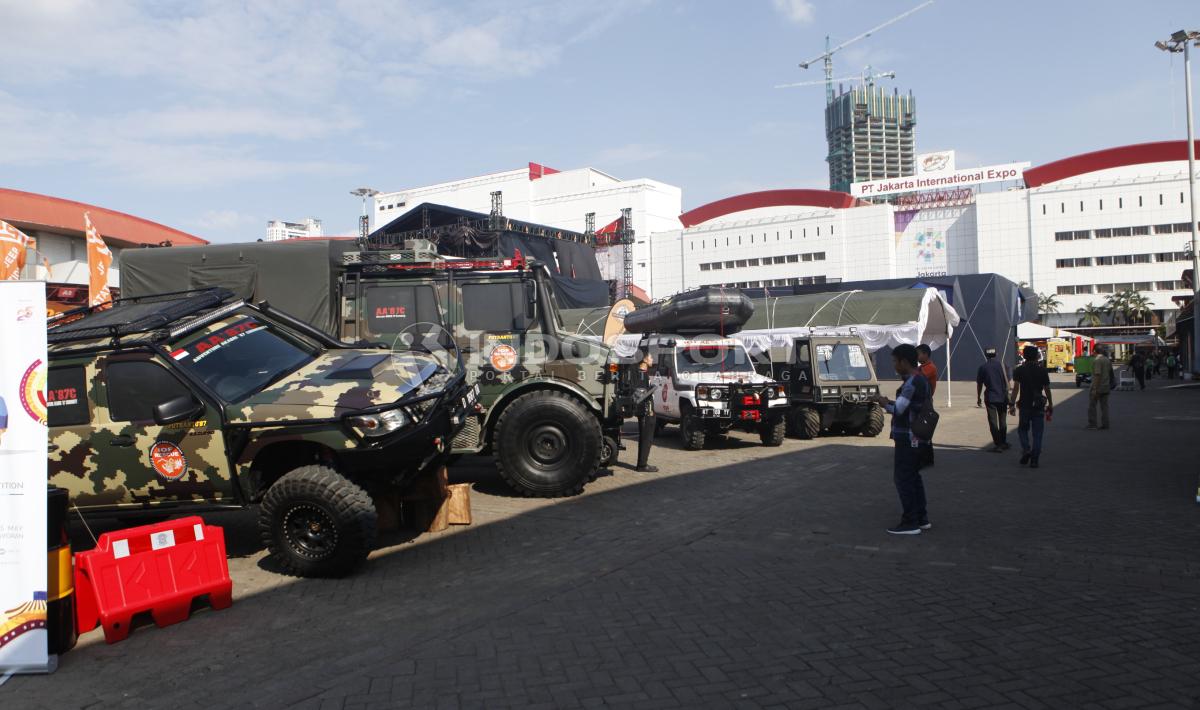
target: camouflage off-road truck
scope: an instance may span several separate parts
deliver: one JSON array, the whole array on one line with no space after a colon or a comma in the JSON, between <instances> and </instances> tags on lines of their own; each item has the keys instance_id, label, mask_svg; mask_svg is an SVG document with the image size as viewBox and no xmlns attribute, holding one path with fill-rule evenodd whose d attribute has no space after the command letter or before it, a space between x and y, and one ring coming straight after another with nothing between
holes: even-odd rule
<instances>
[{"instance_id":1,"label":"camouflage off-road truck","mask_svg":"<svg viewBox=\"0 0 1200 710\"><path fill-rule=\"evenodd\" d=\"M621 422L632 412L632 397L621 389L620 369L607 346L570 333L561 320L553 279L544 264L521 258L465 259L441 256L427 240L407 240L400 249L361 249L353 242L284 242L125 250L121 263L123 293L139 295L152 285L171 280L191 286L228 286L248 300L263 300L298 315L333 337L352 343L385 343L394 349L413 348L439 352L458 347L469 383L479 384L479 404L451 445L454 454L491 453L504 480L520 495L546 497L574 495L593 479L601 466L616 462Z\"/></svg>"},{"instance_id":2,"label":"camouflage off-road truck","mask_svg":"<svg viewBox=\"0 0 1200 710\"><path fill-rule=\"evenodd\" d=\"M440 464L474 402L475 391L461 374L426 355L351 348L267 305L248 305L221 288L118 300L110 310L80 309L53 319L49 329L48 411L50 483L69 490L74 504L86 514L172 513L259 505L259 528L265 545L283 570L304 576L334 576L347 573L366 557L376 536L376 513L371 494L401 489L419 472Z\"/></svg>"},{"instance_id":3,"label":"camouflage off-road truck","mask_svg":"<svg viewBox=\"0 0 1200 710\"><path fill-rule=\"evenodd\" d=\"M503 478L515 491L527 496L553 497L577 494L602 466L616 462L620 428L624 418L632 413L632 398L617 396L618 366L609 347L571 333L562 322L552 279L545 265L521 258L469 260L439 257L428 242L409 241L405 249L348 251L343 255L345 268L340 285L343 340L396 340L433 349L452 343L462 352L468 380L480 386L479 408L453 443L455 453L491 453Z\"/></svg>"}]
</instances>

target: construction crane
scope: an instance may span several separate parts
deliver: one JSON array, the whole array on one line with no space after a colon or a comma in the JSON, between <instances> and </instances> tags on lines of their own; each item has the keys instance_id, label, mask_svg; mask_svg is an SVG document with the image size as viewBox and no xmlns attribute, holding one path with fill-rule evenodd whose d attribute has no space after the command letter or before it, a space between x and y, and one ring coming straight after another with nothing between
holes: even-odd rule
<instances>
[{"instance_id":1,"label":"construction crane","mask_svg":"<svg viewBox=\"0 0 1200 710\"><path fill-rule=\"evenodd\" d=\"M881 24L834 47L830 48L830 38L827 34L825 41L825 51L812 59L799 64L800 67L806 69L818 61L823 61L825 78L827 105L833 103L833 74L832 55L857 41L870 36L874 33L903 19L932 4L934 0L928 0L919 5Z\"/></svg>"},{"instance_id":2,"label":"construction crane","mask_svg":"<svg viewBox=\"0 0 1200 710\"><path fill-rule=\"evenodd\" d=\"M873 84L874 80L884 78L895 78L896 72L890 71L875 73L871 73L871 68L867 67L861 75L836 78L827 81L836 82L859 80L864 85L869 85ZM817 80L776 85L774 88L780 89L810 86L825 84L826 80Z\"/></svg>"}]
</instances>

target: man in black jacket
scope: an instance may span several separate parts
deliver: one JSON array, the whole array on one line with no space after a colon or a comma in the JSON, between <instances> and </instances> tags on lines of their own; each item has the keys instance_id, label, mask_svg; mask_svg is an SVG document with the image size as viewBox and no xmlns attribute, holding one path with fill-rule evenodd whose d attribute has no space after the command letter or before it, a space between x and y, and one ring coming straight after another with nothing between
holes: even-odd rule
<instances>
[{"instance_id":1,"label":"man in black jacket","mask_svg":"<svg viewBox=\"0 0 1200 710\"><path fill-rule=\"evenodd\" d=\"M647 347L638 366L637 377L634 394L639 429L638 452L636 470L640 472L653 473L658 471L657 467L648 464L655 434L656 422L653 406L653 390L649 382L649 373L654 361Z\"/></svg>"},{"instance_id":2,"label":"man in black jacket","mask_svg":"<svg viewBox=\"0 0 1200 710\"><path fill-rule=\"evenodd\" d=\"M996 348L987 348L985 352L986 362L979 367L977 374L977 407L986 406L988 423L993 442L992 452L1001 452L1008 449L1006 412L1008 407L1007 400L1009 385L1008 375L1003 364L996 359Z\"/></svg>"},{"instance_id":3,"label":"man in black jacket","mask_svg":"<svg viewBox=\"0 0 1200 710\"><path fill-rule=\"evenodd\" d=\"M1019 464L1038 469L1046 419L1052 415L1053 409L1049 378L1045 368L1039 361L1040 354L1036 345L1026 345L1023 351L1025 362L1014 370L1009 412L1015 415L1019 409L1018 432L1023 452Z\"/></svg>"}]
</instances>

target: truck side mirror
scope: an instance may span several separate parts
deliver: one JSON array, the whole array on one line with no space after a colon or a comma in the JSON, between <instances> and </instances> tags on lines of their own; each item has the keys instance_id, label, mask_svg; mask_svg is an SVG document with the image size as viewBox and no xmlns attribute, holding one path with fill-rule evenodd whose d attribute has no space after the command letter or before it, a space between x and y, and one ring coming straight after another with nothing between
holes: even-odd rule
<instances>
[{"instance_id":1,"label":"truck side mirror","mask_svg":"<svg viewBox=\"0 0 1200 710\"><path fill-rule=\"evenodd\" d=\"M523 304L517 303L513 304L514 322L514 329L518 331L527 331L537 320L537 283L531 280L522 281L522 288L520 292L523 297ZM516 290L513 295L516 297Z\"/></svg>"},{"instance_id":2,"label":"truck side mirror","mask_svg":"<svg viewBox=\"0 0 1200 710\"><path fill-rule=\"evenodd\" d=\"M160 403L153 408L153 416L156 423L160 425L166 425L196 418L203 410L203 405L192 396L185 394Z\"/></svg>"},{"instance_id":3,"label":"truck side mirror","mask_svg":"<svg viewBox=\"0 0 1200 710\"><path fill-rule=\"evenodd\" d=\"M525 290L526 314L527 318L531 321L536 320L537 312L538 294L536 281L528 280L523 282Z\"/></svg>"}]
</instances>

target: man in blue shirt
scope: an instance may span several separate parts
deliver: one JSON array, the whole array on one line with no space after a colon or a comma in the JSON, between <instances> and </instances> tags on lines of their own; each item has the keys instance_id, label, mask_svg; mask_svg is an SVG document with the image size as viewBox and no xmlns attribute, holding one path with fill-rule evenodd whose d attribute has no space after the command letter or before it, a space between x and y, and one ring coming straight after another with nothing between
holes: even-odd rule
<instances>
[{"instance_id":1,"label":"man in blue shirt","mask_svg":"<svg viewBox=\"0 0 1200 710\"><path fill-rule=\"evenodd\" d=\"M891 436L894 442L894 481L902 507L902 517L899 524L887 530L888 534L915 535L932 528L927 516L925 491L920 471L920 447L923 442L911 432L911 421L928 405L930 398L930 385L918 368L918 355L915 346L903 344L894 349L892 353L894 368L903 380L894 402L881 395L876 400L892 415Z\"/></svg>"}]
</instances>

